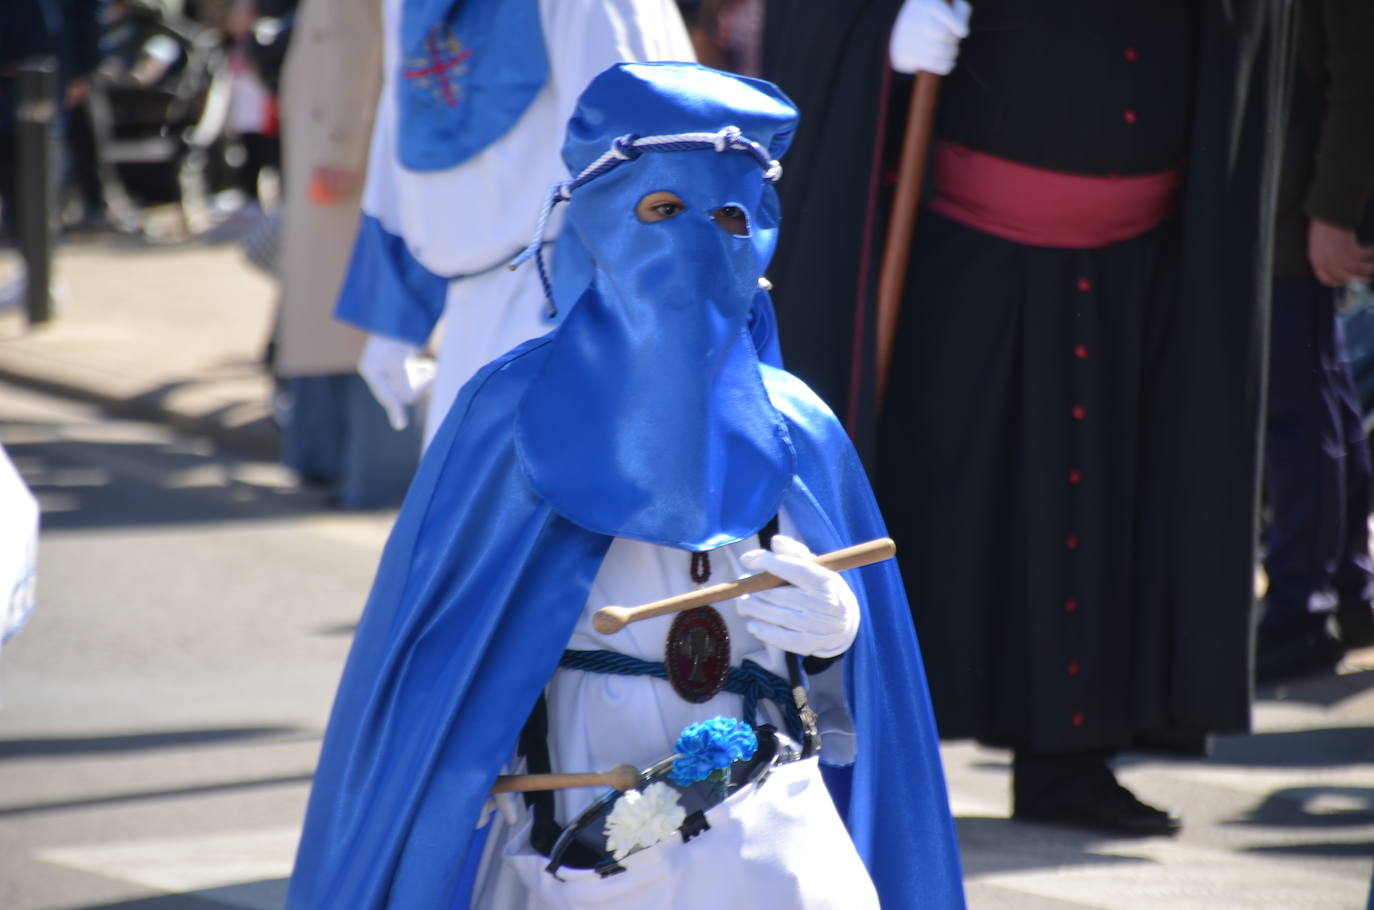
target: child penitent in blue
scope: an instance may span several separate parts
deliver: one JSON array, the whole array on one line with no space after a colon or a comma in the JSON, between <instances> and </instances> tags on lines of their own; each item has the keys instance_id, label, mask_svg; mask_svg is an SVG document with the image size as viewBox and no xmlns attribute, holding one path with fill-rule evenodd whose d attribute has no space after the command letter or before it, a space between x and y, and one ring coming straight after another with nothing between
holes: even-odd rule
<instances>
[{"instance_id":1,"label":"child penitent in blue","mask_svg":"<svg viewBox=\"0 0 1374 910\"><path fill-rule=\"evenodd\" d=\"M886 533L860 464L841 426L814 394L777 364L771 303L761 281L780 227L774 184L798 114L775 86L689 64L620 64L598 75L579 100L562 152L571 177L550 192L550 205L567 204L567 222L548 288L566 318L557 330L492 362L468 383L430 447L391 535L345 669L320 758L288 900L290 910L552 907L946 908L963 906L960 867L921 662L897 568L891 561L837 575L811 557ZM662 767L683 729L722 716L753 725L760 747L719 774L735 774L710 802L664 775L621 798L592 787L497 801L500 812L483 813L498 773ZM763 569L791 584L602 634L589 619L603 605L643 603ZM606 851L598 806L615 816L618 833L647 831L642 848Z\"/></svg>"}]
</instances>

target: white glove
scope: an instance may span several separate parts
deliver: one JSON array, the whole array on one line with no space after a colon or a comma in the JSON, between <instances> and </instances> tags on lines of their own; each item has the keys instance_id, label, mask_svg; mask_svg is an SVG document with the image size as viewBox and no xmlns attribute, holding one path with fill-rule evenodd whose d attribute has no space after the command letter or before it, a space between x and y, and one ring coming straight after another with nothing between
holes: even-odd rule
<instances>
[{"instance_id":1,"label":"white glove","mask_svg":"<svg viewBox=\"0 0 1374 910\"><path fill-rule=\"evenodd\" d=\"M373 334L369 336L358 362L358 371L374 396L386 411L392 428L400 431L408 425L407 410L433 382L435 371L434 360L421 356L419 346L389 336Z\"/></svg>"},{"instance_id":2,"label":"white glove","mask_svg":"<svg viewBox=\"0 0 1374 910\"><path fill-rule=\"evenodd\" d=\"M514 826L520 822L525 809L522 794L513 792L490 793L479 814L476 829L481 829L491 822L495 813L499 812L504 822L509 826Z\"/></svg>"},{"instance_id":3,"label":"white glove","mask_svg":"<svg viewBox=\"0 0 1374 910\"><path fill-rule=\"evenodd\" d=\"M814 556L803 543L780 534L772 538L772 552L760 549L748 551L740 557L741 564L752 571L766 571L788 581L790 585L747 595L737 601L737 612L751 620L745 624L748 631L766 644L804 656L833 657L847 651L856 637L860 621L860 609L853 591L838 573L818 565Z\"/></svg>"},{"instance_id":4,"label":"white glove","mask_svg":"<svg viewBox=\"0 0 1374 910\"><path fill-rule=\"evenodd\" d=\"M971 5L965 0L953 0L952 4L944 0L905 0L894 24L889 47L891 66L895 71L912 74L919 70L945 76L954 68L960 39L967 36Z\"/></svg>"}]
</instances>

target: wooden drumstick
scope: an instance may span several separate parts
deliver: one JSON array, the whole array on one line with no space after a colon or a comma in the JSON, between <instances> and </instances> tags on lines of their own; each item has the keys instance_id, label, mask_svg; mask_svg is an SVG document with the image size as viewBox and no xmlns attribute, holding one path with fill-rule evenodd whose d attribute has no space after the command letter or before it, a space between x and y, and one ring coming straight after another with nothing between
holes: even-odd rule
<instances>
[{"instance_id":1,"label":"wooden drumstick","mask_svg":"<svg viewBox=\"0 0 1374 910\"><path fill-rule=\"evenodd\" d=\"M610 634L618 631L629 623L678 612L789 584L785 580L764 571L730 582L723 583L650 603L632 607L608 606L600 609L593 615L593 627L602 634ZM889 538L880 538L817 556L816 562L826 568L837 571L865 566L891 558L895 555L895 543Z\"/></svg>"},{"instance_id":2,"label":"wooden drumstick","mask_svg":"<svg viewBox=\"0 0 1374 910\"><path fill-rule=\"evenodd\" d=\"M492 793L538 791L585 787L611 787L622 792L639 785L641 775L638 769L628 764L620 764L608 771L600 772L499 775L492 788Z\"/></svg>"}]
</instances>

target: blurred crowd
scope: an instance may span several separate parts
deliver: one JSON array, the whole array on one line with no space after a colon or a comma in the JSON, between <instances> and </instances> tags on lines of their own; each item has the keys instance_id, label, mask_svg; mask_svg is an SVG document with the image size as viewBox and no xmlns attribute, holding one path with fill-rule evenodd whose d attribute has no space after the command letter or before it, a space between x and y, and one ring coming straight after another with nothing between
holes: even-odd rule
<instances>
[{"instance_id":1,"label":"blurred crowd","mask_svg":"<svg viewBox=\"0 0 1374 910\"><path fill-rule=\"evenodd\" d=\"M276 162L277 125L273 84L285 50L286 29L242 4L172 0L107 0L103 2L19 3L6 10L6 108L12 115L18 89L12 76L24 59L46 54L58 60L63 110L56 129L62 140L57 222L64 230L140 230L144 210L161 204L205 205L221 191L237 188L249 202L259 199L258 174Z\"/></svg>"}]
</instances>

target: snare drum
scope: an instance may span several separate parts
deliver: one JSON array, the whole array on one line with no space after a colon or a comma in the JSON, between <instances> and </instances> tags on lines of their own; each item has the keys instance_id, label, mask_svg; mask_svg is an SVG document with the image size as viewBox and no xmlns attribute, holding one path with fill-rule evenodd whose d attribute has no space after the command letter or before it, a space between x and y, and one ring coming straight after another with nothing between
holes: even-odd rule
<instances>
[{"instance_id":1,"label":"snare drum","mask_svg":"<svg viewBox=\"0 0 1374 910\"><path fill-rule=\"evenodd\" d=\"M608 852L604 825L621 795L611 790L569 825L548 858L530 847L531 821L521 825L507 842L501 860L529 892L528 906L576 910L654 910L775 906L811 910L878 910L877 894L826 789L815 757L803 759L774 742L769 753L737 764L731 791L724 795L707 780L683 787L669 781L670 759L647 770L642 788L665 782L676 790L688 818L676 834L616 861ZM572 853L580 854L582 869L565 862ZM760 753L765 753L765 737L760 736Z\"/></svg>"}]
</instances>

